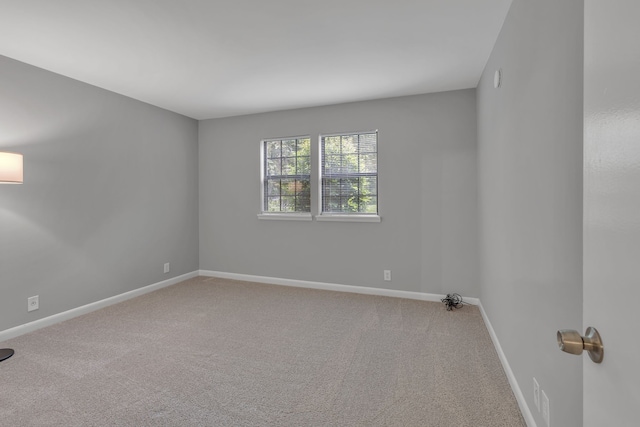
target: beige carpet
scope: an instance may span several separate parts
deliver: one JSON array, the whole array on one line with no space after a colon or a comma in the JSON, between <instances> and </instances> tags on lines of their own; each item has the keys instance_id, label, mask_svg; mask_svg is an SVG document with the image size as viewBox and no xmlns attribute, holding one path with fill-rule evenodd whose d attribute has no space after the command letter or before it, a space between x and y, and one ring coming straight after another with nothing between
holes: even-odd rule
<instances>
[{"instance_id":1,"label":"beige carpet","mask_svg":"<svg viewBox=\"0 0 640 427\"><path fill-rule=\"evenodd\" d=\"M470 306L448 313L442 304L402 299L293 288L200 277L5 342L0 346L14 348L17 355L0 364L0 424L4 426L488 426L525 426L478 309Z\"/></svg>"}]
</instances>

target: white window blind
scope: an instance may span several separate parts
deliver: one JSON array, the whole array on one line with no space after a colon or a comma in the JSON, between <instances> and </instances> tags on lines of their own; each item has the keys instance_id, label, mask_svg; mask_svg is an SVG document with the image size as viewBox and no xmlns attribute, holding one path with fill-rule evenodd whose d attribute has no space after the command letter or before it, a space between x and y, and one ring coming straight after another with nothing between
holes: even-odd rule
<instances>
[{"instance_id":1,"label":"white window blind","mask_svg":"<svg viewBox=\"0 0 640 427\"><path fill-rule=\"evenodd\" d=\"M377 142L377 131L371 132L342 134L321 136L321 181L322 213L351 214L378 214L378 201Z\"/></svg>"},{"instance_id":2,"label":"white window blind","mask_svg":"<svg viewBox=\"0 0 640 427\"><path fill-rule=\"evenodd\" d=\"M310 137L301 137L299 138L287 138L267 140L262 141L263 159L263 212L270 213L305 212L310 212Z\"/></svg>"}]
</instances>

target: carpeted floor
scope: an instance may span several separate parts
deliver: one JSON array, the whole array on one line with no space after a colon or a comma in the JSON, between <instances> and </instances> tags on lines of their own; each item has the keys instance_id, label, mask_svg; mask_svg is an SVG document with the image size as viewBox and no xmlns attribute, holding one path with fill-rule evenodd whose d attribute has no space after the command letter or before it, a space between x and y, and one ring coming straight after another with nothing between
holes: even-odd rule
<instances>
[{"instance_id":1,"label":"carpeted floor","mask_svg":"<svg viewBox=\"0 0 640 427\"><path fill-rule=\"evenodd\" d=\"M14 347L16 355L0 364L0 424L8 426L457 426L517 427L525 425L478 309L470 306L448 313L442 304L402 299L267 285L200 277L4 342L0 347Z\"/></svg>"}]
</instances>

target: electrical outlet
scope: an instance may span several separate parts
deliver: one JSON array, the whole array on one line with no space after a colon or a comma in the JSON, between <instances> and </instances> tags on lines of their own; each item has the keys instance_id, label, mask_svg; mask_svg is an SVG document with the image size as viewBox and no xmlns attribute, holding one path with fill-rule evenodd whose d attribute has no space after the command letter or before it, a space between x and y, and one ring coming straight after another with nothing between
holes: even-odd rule
<instances>
[{"instance_id":1,"label":"electrical outlet","mask_svg":"<svg viewBox=\"0 0 640 427\"><path fill-rule=\"evenodd\" d=\"M169 273L170 271L170 263L164 263L164 273Z\"/></svg>"},{"instance_id":2,"label":"electrical outlet","mask_svg":"<svg viewBox=\"0 0 640 427\"><path fill-rule=\"evenodd\" d=\"M384 281L391 281L391 270L384 270Z\"/></svg>"},{"instance_id":3,"label":"electrical outlet","mask_svg":"<svg viewBox=\"0 0 640 427\"><path fill-rule=\"evenodd\" d=\"M534 402L534 403L538 411L539 413L540 411L540 390L539 385L537 381L534 376L533 381Z\"/></svg>"},{"instance_id":4,"label":"electrical outlet","mask_svg":"<svg viewBox=\"0 0 640 427\"><path fill-rule=\"evenodd\" d=\"M550 405L549 400L547 396L543 390L541 394L542 417L545 422L547 427L550 427Z\"/></svg>"},{"instance_id":5,"label":"electrical outlet","mask_svg":"<svg viewBox=\"0 0 640 427\"><path fill-rule=\"evenodd\" d=\"M40 309L39 308L39 296L37 295L28 298L28 303L27 308L28 312L32 311Z\"/></svg>"}]
</instances>

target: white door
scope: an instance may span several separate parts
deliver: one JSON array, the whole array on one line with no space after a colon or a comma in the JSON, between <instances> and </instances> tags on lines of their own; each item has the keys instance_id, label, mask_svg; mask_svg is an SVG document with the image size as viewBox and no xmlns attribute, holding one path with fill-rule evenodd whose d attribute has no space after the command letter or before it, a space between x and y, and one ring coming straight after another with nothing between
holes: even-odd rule
<instances>
[{"instance_id":1,"label":"white door","mask_svg":"<svg viewBox=\"0 0 640 427\"><path fill-rule=\"evenodd\" d=\"M584 327L593 326L600 332L605 348L603 364L593 364L587 356L584 360L584 427L640 426L640 0L585 0L585 6L584 193Z\"/></svg>"}]
</instances>

